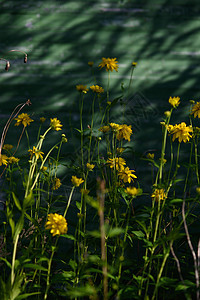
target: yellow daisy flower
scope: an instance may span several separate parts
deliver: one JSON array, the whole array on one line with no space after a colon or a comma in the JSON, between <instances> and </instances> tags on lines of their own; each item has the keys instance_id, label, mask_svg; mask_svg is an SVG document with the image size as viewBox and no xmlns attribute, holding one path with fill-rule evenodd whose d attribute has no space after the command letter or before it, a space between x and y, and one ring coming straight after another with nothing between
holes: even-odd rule
<instances>
[{"instance_id":1,"label":"yellow daisy flower","mask_svg":"<svg viewBox=\"0 0 200 300\"><path fill-rule=\"evenodd\" d=\"M16 126L22 125L21 124L25 127L28 125L30 125L30 121L31 122L35 121L31 119L27 113L23 113L19 115L18 116L18 117L14 119L17 121L15 125Z\"/></svg>"},{"instance_id":2,"label":"yellow daisy flower","mask_svg":"<svg viewBox=\"0 0 200 300\"><path fill-rule=\"evenodd\" d=\"M94 169L95 165L93 164L87 163L86 166L89 171L92 171Z\"/></svg>"},{"instance_id":3,"label":"yellow daisy flower","mask_svg":"<svg viewBox=\"0 0 200 300\"><path fill-rule=\"evenodd\" d=\"M77 178L76 176L72 176L71 180L72 184L76 187L78 187L85 181L81 178Z\"/></svg>"},{"instance_id":4,"label":"yellow daisy flower","mask_svg":"<svg viewBox=\"0 0 200 300\"><path fill-rule=\"evenodd\" d=\"M153 198L155 198L153 199L157 202L161 200L164 200L166 197L166 193L165 195L164 189L155 189L151 196Z\"/></svg>"},{"instance_id":5,"label":"yellow daisy flower","mask_svg":"<svg viewBox=\"0 0 200 300\"><path fill-rule=\"evenodd\" d=\"M9 164L13 164L18 163L20 159L13 156L12 156L8 158L8 162Z\"/></svg>"},{"instance_id":6,"label":"yellow daisy flower","mask_svg":"<svg viewBox=\"0 0 200 300\"><path fill-rule=\"evenodd\" d=\"M130 170L129 167L127 167L122 169L121 169L118 174L121 181L122 179L124 183L132 183L130 182L135 180L133 179L138 177L137 176L131 173L135 172L134 170Z\"/></svg>"},{"instance_id":7,"label":"yellow daisy flower","mask_svg":"<svg viewBox=\"0 0 200 300\"><path fill-rule=\"evenodd\" d=\"M126 161L122 158L120 157L118 158L107 158L109 159L105 162L109 165L111 169L114 168L118 171L120 171L125 168L123 167L126 165Z\"/></svg>"},{"instance_id":8,"label":"yellow daisy flower","mask_svg":"<svg viewBox=\"0 0 200 300\"><path fill-rule=\"evenodd\" d=\"M67 226L67 222L65 218L63 216L56 213L54 214L50 213L52 214L48 214L48 221L46 223L45 227L47 230L50 229L50 231L53 236L58 235L64 234L67 233L68 228Z\"/></svg>"},{"instance_id":9,"label":"yellow daisy flower","mask_svg":"<svg viewBox=\"0 0 200 300\"><path fill-rule=\"evenodd\" d=\"M99 65L100 69L104 68L105 66L106 70L106 71L110 71L112 72L113 70L118 71L118 64L117 66L118 61L116 61L116 58L104 58L103 56L102 61Z\"/></svg>"},{"instance_id":10,"label":"yellow daisy flower","mask_svg":"<svg viewBox=\"0 0 200 300\"><path fill-rule=\"evenodd\" d=\"M173 99L170 95L169 102L174 108L177 108L179 106L180 102L180 97L173 97Z\"/></svg>"},{"instance_id":11,"label":"yellow daisy flower","mask_svg":"<svg viewBox=\"0 0 200 300\"><path fill-rule=\"evenodd\" d=\"M137 196L139 192L139 191L140 190L135 187L127 187L125 191L127 194L133 197Z\"/></svg>"},{"instance_id":12,"label":"yellow daisy flower","mask_svg":"<svg viewBox=\"0 0 200 300\"><path fill-rule=\"evenodd\" d=\"M86 93L90 90L86 88L88 87L84 85L83 85L76 85L77 92L78 91L81 93Z\"/></svg>"},{"instance_id":13,"label":"yellow daisy flower","mask_svg":"<svg viewBox=\"0 0 200 300\"><path fill-rule=\"evenodd\" d=\"M152 159L153 161L154 157L154 153L149 153L146 155L148 159Z\"/></svg>"},{"instance_id":14,"label":"yellow daisy flower","mask_svg":"<svg viewBox=\"0 0 200 300\"><path fill-rule=\"evenodd\" d=\"M43 157L44 153L36 148L37 147L33 146L33 149L29 149L28 151L30 154L30 158L31 160L34 154L36 157L36 159L40 159L39 158L43 159Z\"/></svg>"},{"instance_id":15,"label":"yellow daisy flower","mask_svg":"<svg viewBox=\"0 0 200 300\"><path fill-rule=\"evenodd\" d=\"M45 117L41 117L40 120L41 123L43 123L47 120L46 119Z\"/></svg>"},{"instance_id":16,"label":"yellow daisy flower","mask_svg":"<svg viewBox=\"0 0 200 300\"><path fill-rule=\"evenodd\" d=\"M118 131L116 137L119 141L120 140L124 138L126 140L130 141L130 137L132 133L131 125L127 126L129 125L124 124L122 125L120 125L118 129Z\"/></svg>"},{"instance_id":17,"label":"yellow daisy flower","mask_svg":"<svg viewBox=\"0 0 200 300\"><path fill-rule=\"evenodd\" d=\"M100 94L100 93L104 93L104 89L100 86L96 85L92 85L91 87L90 85L90 89L94 92Z\"/></svg>"},{"instance_id":18,"label":"yellow daisy flower","mask_svg":"<svg viewBox=\"0 0 200 300\"><path fill-rule=\"evenodd\" d=\"M190 133L191 132L193 132L193 130L190 126L186 126L186 124L187 123L183 122L181 123L177 125L177 124L170 130L170 134L173 134L172 142L173 141L177 138L180 144L183 141L185 143L192 137Z\"/></svg>"},{"instance_id":19,"label":"yellow daisy flower","mask_svg":"<svg viewBox=\"0 0 200 300\"><path fill-rule=\"evenodd\" d=\"M136 67L137 63L138 62L132 62L132 66L135 67Z\"/></svg>"},{"instance_id":20,"label":"yellow daisy flower","mask_svg":"<svg viewBox=\"0 0 200 300\"><path fill-rule=\"evenodd\" d=\"M120 125L115 123L109 123L110 126L113 131L118 131L120 127Z\"/></svg>"},{"instance_id":21,"label":"yellow daisy flower","mask_svg":"<svg viewBox=\"0 0 200 300\"><path fill-rule=\"evenodd\" d=\"M93 61L89 61L88 64L88 66L93 67L94 63Z\"/></svg>"},{"instance_id":22,"label":"yellow daisy flower","mask_svg":"<svg viewBox=\"0 0 200 300\"><path fill-rule=\"evenodd\" d=\"M199 119L200 117L200 102L198 102L193 106L191 114L194 114L194 118L198 116Z\"/></svg>"},{"instance_id":23,"label":"yellow daisy flower","mask_svg":"<svg viewBox=\"0 0 200 300\"><path fill-rule=\"evenodd\" d=\"M54 118L52 119L51 117L50 122L50 128L51 126L52 130L55 130L58 131L63 129L60 127L64 126L60 123L62 122L56 118Z\"/></svg>"},{"instance_id":24,"label":"yellow daisy flower","mask_svg":"<svg viewBox=\"0 0 200 300\"><path fill-rule=\"evenodd\" d=\"M3 149L7 151L8 151L12 150L14 146L10 144L4 144Z\"/></svg>"},{"instance_id":25,"label":"yellow daisy flower","mask_svg":"<svg viewBox=\"0 0 200 300\"><path fill-rule=\"evenodd\" d=\"M103 126L99 128L99 132L100 131L104 133L108 132L110 129L110 127L108 126Z\"/></svg>"},{"instance_id":26,"label":"yellow daisy flower","mask_svg":"<svg viewBox=\"0 0 200 300\"><path fill-rule=\"evenodd\" d=\"M0 154L0 166L5 165L9 164L8 163L8 157L6 155Z\"/></svg>"},{"instance_id":27,"label":"yellow daisy flower","mask_svg":"<svg viewBox=\"0 0 200 300\"><path fill-rule=\"evenodd\" d=\"M58 188L62 185L60 179L56 177L56 179L55 177L53 181L53 185L52 189L55 190L60 189Z\"/></svg>"}]
</instances>

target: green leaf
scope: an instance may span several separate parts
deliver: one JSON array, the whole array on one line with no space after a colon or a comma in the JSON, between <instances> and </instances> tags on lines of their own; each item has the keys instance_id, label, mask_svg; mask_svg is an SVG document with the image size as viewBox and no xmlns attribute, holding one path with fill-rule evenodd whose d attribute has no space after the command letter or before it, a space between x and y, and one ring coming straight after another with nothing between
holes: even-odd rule
<instances>
[{"instance_id":1,"label":"green leaf","mask_svg":"<svg viewBox=\"0 0 200 300\"><path fill-rule=\"evenodd\" d=\"M25 209L30 206L34 204L34 198L32 190L31 191L27 197L25 199L24 197L23 205L24 210Z\"/></svg>"},{"instance_id":2,"label":"green leaf","mask_svg":"<svg viewBox=\"0 0 200 300\"><path fill-rule=\"evenodd\" d=\"M76 239L73 235L63 234L62 233L61 237L64 237L69 239L72 240L76 241Z\"/></svg>"},{"instance_id":3,"label":"green leaf","mask_svg":"<svg viewBox=\"0 0 200 300\"><path fill-rule=\"evenodd\" d=\"M100 231L94 230L95 231L91 231L87 232L87 234L96 238L100 238L101 236Z\"/></svg>"},{"instance_id":4,"label":"green leaf","mask_svg":"<svg viewBox=\"0 0 200 300\"><path fill-rule=\"evenodd\" d=\"M141 238L145 237L145 234L141 231L133 231L131 232L139 238Z\"/></svg>"},{"instance_id":5,"label":"green leaf","mask_svg":"<svg viewBox=\"0 0 200 300\"><path fill-rule=\"evenodd\" d=\"M23 228L24 224L24 215L23 212L15 227L15 230L13 239L15 242L15 240L20 233Z\"/></svg>"},{"instance_id":6,"label":"green leaf","mask_svg":"<svg viewBox=\"0 0 200 300\"><path fill-rule=\"evenodd\" d=\"M183 201L183 199L174 199L170 201L170 204L182 203Z\"/></svg>"},{"instance_id":7,"label":"green leaf","mask_svg":"<svg viewBox=\"0 0 200 300\"><path fill-rule=\"evenodd\" d=\"M22 210L22 208L20 202L14 193L13 191L12 193L13 199L16 206L21 212Z\"/></svg>"},{"instance_id":8,"label":"green leaf","mask_svg":"<svg viewBox=\"0 0 200 300\"><path fill-rule=\"evenodd\" d=\"M100 206L98 201L92 197L87 195L85 198L87 203L94 208L98 210L99 210Z\"/></svg>"},{"instance_id":9,"label":"green leaf","mask_svg":"<svg viewBox=\"0 0 200 300\"><path fill-rule=\"evenodd\" d=\"M9 268L11 269L12 267L9 261L6 261L8 260L2 257L0 257L0 260L4 261Z\"/></svg>"},{"instance_id":10,"label":"green leaf","mask_svg":"<svg viewBox=\"0 0 200 300\"><path fill-rule=\"evenodd\" d=\"M107 235L109 238L110 236L110 238L121 234L124 233L124 229L117 227L110 229Z\"/></svg>"},{"instance_id":11,"label":"green leaf","mask_svg":"<svg viewBox=\"0 0 200 300\"><path fill-rule=\"evenodd\" d=\"M79 210L81 210L81 203L77 201L76 200L76 205Z\"/></svg>"},{"instance_id":12,"label":"green leaf","mask_svg":"<svg viewBox=\"0 0 200 300\"><path fill-rule=\"evenodd\" d=\"M32 293L28 293L21 295L14 299L17 300L25 299L30 296L42 294L39 292L36 292Z\"/></svg>"},{"instance_id":13,"label":"green leaf","mask_svg":"<svg viewBox=\"0 0 200 300\"><path fill-rule=\"evenodd\" d=\"M42 266L41 265L28 263L28 264L23 265L24 268L28 268L37 270L46 271L47 273L48 269L46 268L45 268Z\"/></svg>"}]
</instances>

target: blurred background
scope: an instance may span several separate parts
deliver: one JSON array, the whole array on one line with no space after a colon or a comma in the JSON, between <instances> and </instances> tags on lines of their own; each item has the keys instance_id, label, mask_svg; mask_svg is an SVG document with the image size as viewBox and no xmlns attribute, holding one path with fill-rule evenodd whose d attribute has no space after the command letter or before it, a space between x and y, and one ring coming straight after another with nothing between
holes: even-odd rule
<instances>
[{"instance_id":1,"label":"blurred background","mask_svg":"<svg viewBox=\"0 0 200 300\"><path fill-rule=\"evenodd\" d=\"M0 1L0 56L10 60L11 67L7 73L5 69L5 62L0 61L0 85L1 89L0 102L0 123L2 131L7 119L16 105L30 99L32 103L32 107L27 107L22 111L30 114L36 121L41 117L57 117L63 124L63 130L69 138L69 143L65 145L63 156L72 155L74 150L78 145L78 134L72 128L79 128L79 107L78 102L79 96L75 87L78 83L89 86L95 83L88 61L93 61L96 83L106 88L107 82L107 73L103 68L100 72L98 67L102 57L116 57L119 63L119 71L111 73L110 92L110 101L123 94L122 87L127 88L129 83L132 62L138 62L133 74L133 82L129 95L126 94L121 102L114 106L111 115L111 122L122 122L121 117L123 111L124 118L123 122L133 127L133 135L132 142L125 144L134 148L127 153L131 165L136 169L139 178L143 180L146 175L147 162L141 160L147 151L153 150L158 159L161 146L161 124L164 111L170 109L168 102L169 97L177 96L181 97L181 103L172 120L172 125L182 120L188 124L189 100L199 101L200 77L200 68L199 64L200 52L200 4L199 0L151 1L118 0L40 1L26 1L15 0L11 1ZM89 94L85 96L84 109L84 123L86 127L90 119L90 110L92 98ZM7 135L6 143L15 144L20 134L19 128L12 126ZM24 56L20 53L6 53L13 49L24 51L28 54L28 64L23 63ZM34 126L29 126L30 141L34 144L35 138L31 138L35 131ZM21 151L27 147L24 135L21 145ZM51 145L53 139L57 140L57 136L52 133ZM65 177L65 168L60 171ZM71 137L73 135L73 149Z\"/></svg>"}]
</instances>

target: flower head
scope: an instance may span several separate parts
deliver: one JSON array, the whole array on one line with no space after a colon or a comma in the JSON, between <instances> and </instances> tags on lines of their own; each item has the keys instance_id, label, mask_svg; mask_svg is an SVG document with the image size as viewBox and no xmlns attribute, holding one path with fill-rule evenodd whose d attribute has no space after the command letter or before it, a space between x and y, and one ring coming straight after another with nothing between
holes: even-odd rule
<instances>
[{"instance_id":1,"label":"flower head","mask_svg":"<svg viewBox=\"0 0 200 300\"><path fill-rule=\"evenodd\" d=\"M8 158L8 162L9 164L13 164L18 163L20 159L13 156L12 156Z\"/></svg>"},{"instance_id":2,"label":"flower head","mask_svg":"<svg viewBox=\"0 0 200 300\"><path fill-rule=\"evenodd\" d=\"M199 119L200 117L200 102L198 102L193 106L191 114L194 114L194 118L198 116Z\"/></svg>"},{"instance_id":3,"label":"flower head","mask_svg":"<svg viewBox=\"0 0 200 300\"><path fill-rule=\"evenodd\" d=\"M12 150L14 146L10 144L4 144L3 149L7 151L8 151Z\"/></svg>"},{"instance_id":4,"label":"flower head","mask_svg":"<svg viewBox=\"0 0 200 300\"><path fill-rule=\"evenodd\" d=\"M158 202L158 201L166 199L166 195L164 189L155 189L151 196L151 197L155 199L156 202Z\"/></svg>"},{"instance_id":5,"label":"flower head","mask_svg":"<svg viewBox=\"0 0 200 300\"><path fill-rule=\"evenodd\" d=\"M96 85L92 85L91 87L90 85L90 89L94 92L100 94L100 93L104 93L104 89L100 86Z\"/></svg>"},{"instance_id":6,"label":"flower head","mask_svg":"<svg viewBox=\"0 0 200 300\"><path fill-rule=\"evenodd\" d=\"M185 143L192 137L190 133L191 132L193 132L193 130L190 126L186 126L186 124L187 123L183 122L181 123L177 125L177 124L170 129L170 134L173 134L172 142L173 141L177 138L180 144L183 141Z\"/></svg>"},{"instance_id":7,"label":"flower head","mask_svg":"<svg viewBox=\"0 0 200 300\"><path fill-rule=\"evenodd\" d=\"M127 187L125 191L127 194L133 197L137 196L140 191L140 190L135 187Z\"/></svg>"},{"instance_id":8,"label":"flower head","mask_svg":"<svg viewBox=\"0 0 200 300\"><path fill-rule=\"evenodd\" d=\"M99 66L101 70L104 66L106 69L106 71L110 71L112 72L113 70L118 71L118 64L117 66L118 61L116 61L116 58L104 58L103 56L102 61L99 65Z\"/></svg>"},{"instance_id":9,"label":"flower head","mask_svg":"<svg viewBox=\"0 0 200 300\"><path fill-rule=\"evenodd\" d=\"M113 131L118 131L120 127L120 125L115 123L109 123L110 126Z\"/></svg>"},{"instance_id":10,"label":"flower head","mask_svg":"<svg viewBox=\"0 0 200 300\"><path fill-rule=\"evenodd\" d=\"M173 97L173 99L170 95L169 102L172 106L172 107L177 108L179 106L180 102L180 97Z\"/></svg>"},{"instance_id":11,"label":"flower head","mask_svg":"<svg viewBox=\"0 0 200 300\"><path fill-rule=\"evenodd\" d=\"M149 153L146 155L148 159L152 159L153 161L154 157L154 153Z\"/></svg>"},{"instance_id":12,"label":"flower head","mask_svg":"<svg viewBox=\"0 0 200 300\"><path fill-rule=\"evenodd\" d=\"M85 93L86 94L87 93L89 89L87 89L87 86L83 85L76 85L77 92L78 91L81 93Z\"/></svg>"},{"instance_id":13,"label":"flower head","mask_svg":"<svg viewBox=\"0 0 200 300\"><path fill-rule=\"evenodd\" d=\"M50 229L50 231L53 236L67 233L68 228L67 225L66 219L63 216L56 213L54 214L50 213L52 214L48 214L48 221L46 223L45 227L47 230Z\"/></svg>"},{"instance_id":14,"label":"flower head","mask_svg":"<svg viewBox=\"0 0 200 300\"><path fill-rule=\"evenodd\" d=\"M28 125L30 125L30 121L31 122L35 121L31 119L27 113L23 113L19 115L18 116L18 117L14 119L17 121L15 125L16 126L22 125L21 124L25 127Z\"/></svg>"},{"instance_id":15,"label":"flower head","mask_svg":"<svg viewBox=\"0 0 200 300\"><path fill-rule=\"evenodd\" d=\"M63 129L61 127L63 126L60 121L61 120L56 119L58 118L54 118L52 119L51 117L50 122L50 128L51 126L52 130L55 130L58 131Z\"/></svg>"},{"instance_id":16,"label":"flower head","mask_svg":"<svg viewBox=\"0 0 200 300\"><path fill-rule=\"evenodd\" d=\"M118 155L122 154L124 152L125 148L121 147L119 148L117 148L116 151Z\"/></svg>"},{"instance_id":17,"label":"flower head","mask_svg":"<svg viewBox=\"0 0 200 300\"><path fill-rule=\"evenodd\" d=\"M109 165L111 169L114 168L118 171L120 171L125 168L123 167L126 165L126 161L122 158L120 157L118 158L107 158L109 159L105 162Z\"/></svg>"},{"instance_id":18,"label":"flower head","mask_svg":"<svg viewBox=\"0 0 200 300\"><path fill-rule=\"evenodd\" d=\"M131 125L127 126L129 125L124 124L122 126L121 124L118 128L118 131L116 137L118 140L122 140L124 138L126 140L130 141L130 137L132 133Z\"/></svg>"},{"instance_id":19,"label":"flower head","mask_svg":"<svg viewBox=\"0 0 200 300\"><path fill-rule=\"evenodd\" d=\"M87 163L86 166L89 171L92 171L94 169L95 165L93 164Z\"/></svg>"},{"instance_id":20,"label":"flower head","mask_svg":"<svg viewBox=\"0 0 200 300\"><path fill-rule=\"evenodd\" d=\"M99 132L100 131L104 133L108 132L110 129L110 127L108 126L103 126L99 128Z\"/></svg>"},{"instance_id":21,"label":"flower head","mask_svg":"<svg viewBox=\"0 0 200 300\"><path fill-rule=\"evenodd\" d=\"M72 176L71 180L72 184L76 187L78 187L85 181L81 178L77 178L76 176Z\"/></svg>"},{"instance_id":22,"label":"flower head","mask_svg":"<svg viewBox=\"0 0 200 300\"><path fill-rule=\"evenodd\" d=\"M55 177L53 181L53 185L52 189L55 190L60 189L58 188L62 185L60 179L56 177L56 179Z\"/></svg>"},{"instance_id":23,"label":"flower head","mask_svg":"<svg viewBox=\"0 0 200 300\"><path fill-rule=\"evenodd\" d=\"M93 61L89 61L88 64L88 66L93 67L94 63Z\"/></svg>"},{"instance_id":24,"label":"flower head","mask_svg":"<svg viewBox=\"0 0 200 300\"><path fill-rule=\"evenodd\" d=\"M46 119L45 117L41 117L40 120L41 123L43 123L47 120Z\"/></svg>"},{"instance_id":25,"label":"flower head","mask_svg":"<svg viewBox=\"0 0 200 300\"><path fill-rule=\"evenodd\" d=\"M9 164L8 163L8 157L6 155L0 154L0 166L5 165Z\"/></svg>"},{"instance_id":26,"label":"flower head","mask_svg":"<svg viewBox=\"0 0 200 300\"><path fill-rule=\"evenodd\" d=\"M119 172L118 174L121 181L122 179L124 183L132 183L130 182L135 180L133 179L138 177L137 176L131 173L135 172L134 170L130 170L129 167L125 167L127 168L122 168Z\"/></svg>"},{"instance_id":27,"label":"flower head","mask_svg":"<svg viewBox=\"0 0 200 300\"><path fill-rule=\"evenodd\" d=\"M29 149L28 151L30 154L30 156L31 160L34 154L36 157L36 159L40 159L39 158L43 159L43 157L44 153L36 148L37 147L33 146L33 149Z\"/></svg>"},{"instance_id":28,"label":"flower head","mask_svg":"<svg viewBox=\"0 0 200 300\"><path fill-rule=\"evenodd\" d=\"M132 62L132 66L135 67L137 66L137 62Z\"/></svg>"}]
</instances>

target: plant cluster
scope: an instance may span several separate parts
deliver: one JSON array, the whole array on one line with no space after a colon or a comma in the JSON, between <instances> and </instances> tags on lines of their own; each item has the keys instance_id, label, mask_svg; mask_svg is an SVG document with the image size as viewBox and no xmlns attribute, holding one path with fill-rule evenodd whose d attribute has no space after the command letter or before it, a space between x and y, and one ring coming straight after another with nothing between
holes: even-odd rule
<instances>
[{"instance_id":1,"label":"plant cluster","mask_svg":"<svg viewBox=\"0 0 200 300\"><path fill-rule=\"evenodd\" d=\"M169 97L169 110L164 113L164 118L161 123L162 137L160 154L150 152L141 158L151 167L152 187L144 186L134 166L134 162L129 160L127 154L130 149L130 143L135 131L131 124L119 124L110 121L110 112L117 102L130 93L133 73L138 63L132 62L131 73L127 91L114 100L110 88L110 76L113 71L117 72L119 67L117 58L103 58L98 68L107 71L108 77L107 87L98 86L94 76L94 83L89 88L81 83L75 87L79 94L80 124L74 131L79 137L81 150L74 154L72 163L64 161L62 155L64 144L71 142L62 131L64 127L58 119L41 117L37 134L34 143L30 143L29 128L36 125L33 117L26 113L20 113L25 105L30 105L30 100L16 108L7 122L3 131L0 148L0 167L6 201L1 201L5 209L1 210L0 235L0 300L39 299L175 299L179 297L190 299L199 299L200 240L198 236L200 187L198 161L198 148L200 129L194 125L196 117L200 118L200 103L192 101L189 113L189 126L184 122L172 125L173 111L180 108L181 102L179 97ZM17 145L5 144L6 136L12 120L22 131ZM87 128L83 122L84 101L92 92L93 98L91 105L91 121ZM19 155L17 150L25 132L28 147L25 155ZM67 165L67 174L60 176L59 168ZM57 135L57 143L50 146L51 134ZM95 70L93 61L88 63L93 75ZM65 191L70 185L70 193ZM98 111L99 119L94 117ZM189 150L186 155L185 148Z\"/></svg>"}]
</instances>

